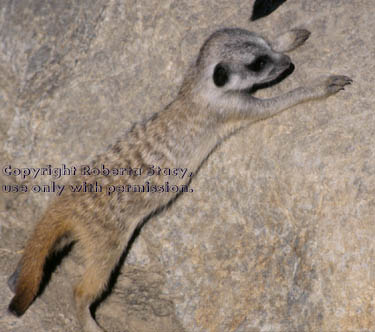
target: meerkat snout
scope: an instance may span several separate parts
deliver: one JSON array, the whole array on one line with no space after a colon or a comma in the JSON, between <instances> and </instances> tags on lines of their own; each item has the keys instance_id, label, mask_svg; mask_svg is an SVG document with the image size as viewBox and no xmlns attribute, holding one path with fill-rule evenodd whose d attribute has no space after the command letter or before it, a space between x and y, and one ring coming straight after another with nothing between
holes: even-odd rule
<instances>
[{"instance_id":1,"label":"meerkat snout","mask_svg":"<svg viewBox=\"0 0 375 332\"><path fill-rule=\"evenodd\" d=\"M294 66L289 56L281 53L277 53L274 57L273 62L274 60L274 65L270 72L269 72L268 76L265 81L258 83L263 83L272 81L272 80L276 79L285 72L290 70L292 66L294 69Z\"/></svg>"},{"instance_id":2,"label":"meerkat snout","mask_svg":"<svg viewBox=\"0 0 375 332\"><path fill-rule=\"evenodd\" d=\"M285 68L283 69L287 69L290 66L292 62L289 56L281 53L279 55L280 60L279 58L278 64L279 66Z\"/></svg>"}]
</instances>

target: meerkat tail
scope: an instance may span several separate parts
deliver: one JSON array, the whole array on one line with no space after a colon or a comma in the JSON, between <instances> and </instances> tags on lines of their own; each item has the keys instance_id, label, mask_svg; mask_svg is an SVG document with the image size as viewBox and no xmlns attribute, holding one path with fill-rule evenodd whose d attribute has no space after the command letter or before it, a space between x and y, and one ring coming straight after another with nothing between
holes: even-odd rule
<instances>
[{"instance_id":1,"label":"meerkat tail","mask_svg":"<svg viewBox=\"0 0 375 332\"><path fill-rule=\"evenodd\" d=\"M10 303L8 309L11 313L17 316L22 316L37 296L42 279L44 266L46 259L53 250L57 241L65 235L69 233L68 225L62 216L57 216L55 211L49 210L43 217L37 225L31 237L27 243L23 254L15 273L12 277L17 279L13 281L15 285L15 294Z\"/></svg>"},{"instance_id":2,"label":"meerkat tail","mask_svg":"<svg viewBox=\"0 0 375 332\"><path fill-rule=\"evenodd\" d=\"M253 11L253 13L250 19L252 21L259 19L270 14L286 1L287 0L256 0L254 4Z\"/></svg>"}]
</instances>

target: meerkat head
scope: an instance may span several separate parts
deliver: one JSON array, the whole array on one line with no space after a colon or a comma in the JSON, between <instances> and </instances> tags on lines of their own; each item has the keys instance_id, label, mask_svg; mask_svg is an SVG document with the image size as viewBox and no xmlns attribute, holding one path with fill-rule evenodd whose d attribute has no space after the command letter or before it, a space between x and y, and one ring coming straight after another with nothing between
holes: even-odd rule
<instances>
[{"instance_id":1,"label":"meerkat head","mask_svg":"<svg viewBox=\"0 0 375 332\"><path fill-rule=\"evenodd\" d=\"M198 56L196 64L198 71L203 75L199 77L200 83L200 89L205 88L212 92L223 93L234 91L251 90L257 86L265 85L275 80L292 66L292 62L288 56L274 51L266 40L254 33L241 29L223 29L212 34L203 45Z\"/></svg>"}]
</instances>

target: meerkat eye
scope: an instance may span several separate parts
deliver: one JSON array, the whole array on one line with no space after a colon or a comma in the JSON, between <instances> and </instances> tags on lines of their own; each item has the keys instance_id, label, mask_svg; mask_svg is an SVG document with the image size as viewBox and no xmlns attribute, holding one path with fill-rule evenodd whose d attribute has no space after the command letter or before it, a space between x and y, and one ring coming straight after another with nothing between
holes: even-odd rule
<instances>
[{"instance_id":1,"label":"meerkat eye","mask_svg":"<svg viewBox=\"0 0 375 332\"><path fill-rule=\"evenodd\" d=\"M266 55L262 55L257 58L252 62L251 63L246 65L246 68L254 72L259 72L263 70L267 64L269 60L269 57Z\"/></svg>"}]
</instances>

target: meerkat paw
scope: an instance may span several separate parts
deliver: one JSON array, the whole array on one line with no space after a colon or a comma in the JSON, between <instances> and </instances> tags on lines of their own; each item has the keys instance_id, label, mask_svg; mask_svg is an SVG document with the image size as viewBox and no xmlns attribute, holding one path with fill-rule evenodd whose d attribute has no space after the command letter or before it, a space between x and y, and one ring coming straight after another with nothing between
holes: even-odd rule
<instances>
[{"instance_id":1,"label":"meerkat paw","mask_svg":"<svg viewBox=\"0 0 375 332\"><path fill-rule=\"evenodd\" d=\"M295 49L300 46L308 39L311 34L311 32L305 29L293 29L281 35L272 43L272 47L275 51L283 53L284 52L289 52Z\"/></svg>"},{"instance_id":2,"label":"meerkat paw","mask_svg":"<svg viewBox=\"0 0 375 332\"><path fill-rule=\"evenodd\" d=\"M336 94L339 90L344 90L345 86L350 84L354 81L350 77L342 75L331 75L327 76L321 77L315 80L310 86L310 88L307 88L308 94L311 98L324 98Z\"/></svg>"},{"instance_id":3,"label":"meerkat paw","mask_svg":"<svg viewBox=\"0 0 375 332\"><path fill-rule=\"evenodd\" d=\"M21 267L20 263L19 265L18 263L17 267L13 273L8 279L7 283L10 290L15 294L16 286L18 279Z\"/></svg>"},{"instance_id":4,"label":"meerkat paw","mask_svg":"<svg viewBox=\"0 0 375 332\"><path fill-rule=\"evenodd\" d=\"M327 97L337 93L338 91L343 90L345 86L351 84L353 81L350 77L342 75L331 75L327 77L322 77L317 80L314 85L313 92L313 97Z\"/></svg>"},{"instance_id":5,"label":"meerkat paw","mask_svg":"<svg viewBox=\"0 0 375 332\"><path fill-rule=\"evenodd\" d=\"M326 82L326 87L328 95L331 95L336 93L341 90L344 90L346 85L350 85L353 81L350 77L341 75L333 75L328 78Z\"/></svg>"}]
</instances>

